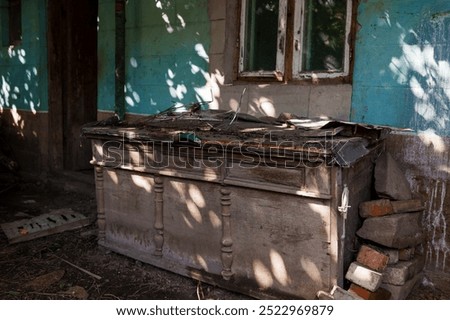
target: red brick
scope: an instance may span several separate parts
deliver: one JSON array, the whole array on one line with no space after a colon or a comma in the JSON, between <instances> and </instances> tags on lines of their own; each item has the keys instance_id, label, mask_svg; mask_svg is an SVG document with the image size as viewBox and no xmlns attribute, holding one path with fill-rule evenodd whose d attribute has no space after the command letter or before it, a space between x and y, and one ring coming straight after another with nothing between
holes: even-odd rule
<instances>
[{"instance_id":1,"label":"red brick","mask_svg":"<svg viewBox=\"0 0 450 320\"><path fill-rule=\"evenodd\" d=\"M366 300L390 300L391 296L391 293L387 290L383 288L379 288L374 292L372 292L366 289L355 284L351 284L351 285L348 291L354 293L362 298Z\"/></svg>"},{"instance_id":2,"label":"red brick","mask_svg":"<svg viewBox=\"0 0 450 320\"><path fill-rule=\"evenodd\" d=\"M389 261L389 256L378 251L366 245L362 245L357 256L357 262L373 270L381 272L385 269Z\"/></svg>"},{"instance_id":3,"label":"red brick","mask_svg":"<svg viewBox=\"0 0 450 320\"><path fill-rule=\"evenodd\" d=\"M387 215L395 213L390 200L384 199L379 199L381 200L376 200L364 202L361 203L359 207L359 213L362 218L374 217L378 217Z\"/></svg>"}]
</instances>

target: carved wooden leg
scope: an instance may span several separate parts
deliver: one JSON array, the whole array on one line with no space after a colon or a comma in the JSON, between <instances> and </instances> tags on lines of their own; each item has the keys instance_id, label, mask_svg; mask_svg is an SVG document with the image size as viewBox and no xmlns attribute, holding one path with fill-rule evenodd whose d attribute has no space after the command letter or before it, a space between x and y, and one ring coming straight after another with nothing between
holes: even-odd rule
<instances>
[{"instance_id":1,"label":"carved wooden leg","mask_svg":"<svg viewBox=\"0 0 450 320\"><path fill-rule=\"evenodd\" d=\"M222 269L221 276L226 280L230 280L233 274L231 268L233 261L233 252L232 245L233 243L231 233L231 227L230 216L231 218L230 207L231 203L230 190L223 188L221 190L221 202L222 228L221 251L222 265Z\"/></svg>"},{"instance_id":2,"label":"carved wooden leg","mask_svg":"<svg viewBox=\"0 0 450 320\"><path fill-rule=\"evenodd\" d=\"M96 189L97 209L97 215L98 237L98 243L103 245L105 242L105 233L106 223L105 216L104 193L104 184L103 167L99 166L95 166Z\"/></svg>"},{"instance_id":3,"label":"carved wooden leg","mask_svg":"<svg viewBox=\"0 0 450 320\"><path fill-rule=\"evenodd\" d=\"M155 177L155 217L154 228L156 231L154 238L155 245L155 249L154 256L162 256L162 252L164 241L164 234L163 211L163 194L164 190L163 185L163 180L159 177Z\"/></svg>"}]
</instances>

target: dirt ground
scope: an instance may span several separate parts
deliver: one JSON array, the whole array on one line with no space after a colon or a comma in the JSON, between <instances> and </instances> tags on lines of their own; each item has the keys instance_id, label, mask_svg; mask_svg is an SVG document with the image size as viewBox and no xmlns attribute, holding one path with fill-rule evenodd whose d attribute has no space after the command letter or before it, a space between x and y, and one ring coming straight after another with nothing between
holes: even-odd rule
<instances>
[{"instance_id":1,"label":"dirt ground","mask_svg":"<svg viewBox=\"0 0 450 320\"><path fill-rule=\"evenodd\" d=\"M0 229L0 299L77 299L166 300L204 299L231 300L248 299L252 298L215 287L159 269L115 253L98 246L95 223L77 230L68 231L16 244L9 244L6 236ZM96 209L95 195L65 190L59 186L37 182L19 183L6 191L0 193L0 223L10 222L47 213L56 209L69 209L94 218ZM418 284L408 299L422 300L427 299L450 299L450 276L430 273L425 275L424 281Z\"/></svg>"},{"instance_id":2,"label":"dirt ground","mask_svg":"<svg viewBox=\"0 0 450 320\"><path fill-rule=\"evenodd\" d=\"M249 299L248 297L233 293L184 277L162 270L115 253L98 246L95 223L86 227L15 244L9 244L5 234L0 231L0 299L71 299L75 298L137 300L143 299L152 300L161 299L165 300L202 299ZM69 208L76 212L93 217L96 209L95 197L80 193L67 191L41 184L27 183L15 187L0 195L0 223L10 222L47 213L54 209ZM84 272L88 271L94 275Z\"/></svg>"}]
</instances>

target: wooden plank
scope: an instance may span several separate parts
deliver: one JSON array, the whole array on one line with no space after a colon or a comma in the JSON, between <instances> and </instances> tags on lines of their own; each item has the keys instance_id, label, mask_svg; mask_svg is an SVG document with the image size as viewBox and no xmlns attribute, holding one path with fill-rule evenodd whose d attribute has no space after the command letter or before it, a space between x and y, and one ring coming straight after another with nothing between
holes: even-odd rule
<instances>
[{"instance_id":1,"label":"wooden plank","mask_svg":"<svg viewBox=\"0 0 450 320\"><path fill-rule=\"evenodd\" d=\"M232 163L232 167L228 168L227 179L234 179L258 183L265 183L292 187L301 190L304 188L305 180L305 175L304 168L290 169L281 168L265 166L263 162L262 165L256 164Z\"/></svg>"},{"instance_id":2,"label":"wooden plank","mask_svg":"<svg viewBox=\"0 0 450 320\"><path fill-rule=\"evenodd\" d=\"M60 233L64 231L80 228L88 225L92 222L91 219L79 213L75 212L71 209L60 209L49 212L51 213L42 215L29 219L25 219L9 223L2 224L1 227L8 239L9 243L15 243L27 241L38 238L54 234Z\"/></svg>"}]
</instances>

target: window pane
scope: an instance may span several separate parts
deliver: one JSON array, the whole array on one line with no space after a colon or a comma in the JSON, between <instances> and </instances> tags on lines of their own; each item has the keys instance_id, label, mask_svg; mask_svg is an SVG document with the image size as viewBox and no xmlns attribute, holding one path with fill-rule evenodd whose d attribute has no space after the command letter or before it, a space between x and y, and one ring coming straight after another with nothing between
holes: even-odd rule
<instances>
[{"instance_id":1,"label":"window pane","mask_svg":"<svg viewBox=\"0 0 450 320\"><path fill-rule=\"evenodd\" d=\"M305 19L302 63L302 71L342 71L345 57L346 16L347 0L305 0Z\"/></svg>"},{"instance_id":2,"label":"window pane","mask_svg":"<svg viewBox=\"0 0 450 320\"><path fill-rule=\"evenodd\" d=\"M263 70L268 71L272 71L276 69L277 44L278 26L279 0L247 0L246 24L245 37L244 71L258 71Z\"/></svg>"}]
</instances>

